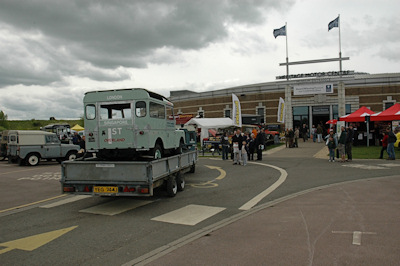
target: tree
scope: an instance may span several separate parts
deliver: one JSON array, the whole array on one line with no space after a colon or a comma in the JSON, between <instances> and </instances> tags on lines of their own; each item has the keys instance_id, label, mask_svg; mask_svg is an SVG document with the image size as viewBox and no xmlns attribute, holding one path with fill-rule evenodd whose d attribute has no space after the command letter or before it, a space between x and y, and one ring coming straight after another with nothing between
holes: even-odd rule
<instances>
[{"instance_id":1,"label":"tree","mask_svg":"<svg viewBox=\"0 0 400 266\"><path fill-rule=\"evenodd\" d=\"M8 116L2 111L0 111L0 127L7 128L8 128Z\"/></svg>"}]
</instances>

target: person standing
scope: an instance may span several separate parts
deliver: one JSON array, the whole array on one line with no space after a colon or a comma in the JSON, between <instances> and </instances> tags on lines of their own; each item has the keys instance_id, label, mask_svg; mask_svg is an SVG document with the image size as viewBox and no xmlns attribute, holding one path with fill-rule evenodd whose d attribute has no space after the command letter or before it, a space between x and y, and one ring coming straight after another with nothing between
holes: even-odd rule
<instances>
[{"instance_id":1,"label":"person standing","mask_svg":"<svg viewBox=\"0 0 400 266\"><path fill-rule=\"evenodd\" d=\"M294 138L295 142L294 143L294 147L298 148L298 140L300 136L299 137L300 133L299 129L300 128L296 127L294 133Z\"/></svg>"},{"instance_id":2,"label":"person standing","mask_svg":"<svg viewBox=\"0 0 400 266\"><path fill-rule=\"evenodd\" d=\"M257 160L262 160L262 152L264 149L265 141L264 137L264 133L258 129L257 134L256 140L255 141L257 152Z\"/></svg>"},{"instance_id":3,"label":"person standing","mask_svg":"<svg viewBox=\"0 0 400 266\"><path fill-rule=\"evenodd\" d=\"M352 161L352 146L353 142L354 134L353 126L351 125L350 124L347 130L347 134L345 150L347 154L347 161ZM369 141L368 139L367 141Z\"/></svg>"},{"instance_id":4,"label":"person standing","mask_svg":"<svg viewBox=\"0 0 400 266\"><path fill-rule=\"evenodd\" d=\"M329 135L328 143L327 147L328 145L329 153L329 162L335 162L335 154L336 144L334 139L332 135Z\"/></svg>"},{"instance_id":5,"label":"person standing","mask_svg":"<svg viewBox=\"0 0 400 266\"><path fill-rule=\"evenodd\" d=\"M339 153L341 157L341 161L339 162L345 162L345 148L347 135L345 129L343 125L341 128L341 133L338 142L338 147Z\"/></svg>"},{"instance_id":6,"label":"person standing","mask_svg":"<svg viewBox=\"0 0 400 266\"><path fill-rule=\"evenodd\" d=\"M379 159L383 159L383 154L385 150L387 153L388 140L388 134L386 134L386 132L381 133L383 134L382 142L382 146Z\"/></svg>"},{"instance_id":7,"label":"person standing","mask_svg":"<svg viewBox=\"0 0 400 266\"><path fill-rule=\"evenodd\" d=\"M222 154L222 158L223 160L227 160L228 158L229 140L228 135L226 131L222 136L221 138Z\"/></svg>"},{"instance_id":8,"label":"person standing","mask_svg":"<svg viewBox=\"0 0 400 266\"><path fill-rule=\"evenodd\" d=\"M241 153L241 163L243 166L247 165L248 151L248 147L246 141L243 140L242 144Z\"/></svg>"},{"instance_id":9,"label":"person standing","mask_svg":"<svg viewBox=\"0 0 400 266\"><path fill-rule=\"evenodd\" d=\"M307 124L303 124L301 132L302 134L303 142L306 142L308 139L308 133L309 131L307 126L305 125Z\"/></svg>"},{"instance_id":10,"label":"person standing","mask_svg":"<svg viewBox=\"0 0 400 266\"><path fill-rule=\"evenodd\" d=\"M388 136L388 141L387 152L389 156L388 160L395 160L395 154L394 145L397 140L397 138L396 136L391 129L391 127L387 127L386 131Z\"/></svg>"},{"instance_id":11,"label":"person standing","mask_svg":"<svg viewBox=\"0 0 400 266\"><path fill-rule=\"evenodd\" d=\"M317 138L318 138L318 142L319 144L322 140L323 129L319 123L316 130Z\"/></svg>"},{"instance_id":12,"label":"person standing","mask_svg":"<svg viewBox=\"0 0 400 266\"><path fill-rule=\"evenodd\" d=\"M311 133L312 135L313 141L315 144L316 141L316 137L317 139L316 134L316 130L315 125L312 125Z\"/></svg>"},{"instance_id":13,"label":"person standing","mask_svg":"<svg viewBox=\"0 0 400 266\"><path fill-rule=\"evenodd\" d=\"M232 138L232 140L234 159L234 165L236 164L240 164L239 159L240 161L240 151L242 147L243 136L241 134L241 130L237 128L236 133Z\"/></svg>"},{"instance_id":14,"label":"person standing","mask_svg":"<svg viewBox=\"0 0 400 266\"><path fill-rule=\"evenodd\" d=\"M249 152L248 160L254 160L254 154L256 146L255 143L255 135L252 133L250 136L250 140L248 144Z\"/></svg>"}]
</instances>

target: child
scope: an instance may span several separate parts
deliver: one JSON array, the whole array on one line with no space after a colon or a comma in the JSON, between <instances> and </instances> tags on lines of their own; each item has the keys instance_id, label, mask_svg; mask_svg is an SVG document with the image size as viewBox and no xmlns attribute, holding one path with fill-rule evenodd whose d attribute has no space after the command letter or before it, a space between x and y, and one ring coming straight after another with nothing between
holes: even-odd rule
<instances>
[{"instance_id":1,"label":"child","mask_svg":"<svg viewBox=\"0 0 400 266\"><path fill-rule=\"evenodd\" d=\"M240 164L240 156L241 156L239 148L239 143L237 142L233 142L233 146L232 149L233 147L234 163L232 164L237 165L235 164Z\"/></svg>"},{"instance_id":2,"label":"child","mask_svg":"<svg viewBox=\"0 0 400 266\"><path fill-rule=\"evenodd\" d=\"M244 141L242 142L241 157L241 161L243 166L245 166L247 164L248 154L248 149L246 141Z\"/></svg>"},{"instance_id":3,"label":"child","mask_svg":"<svg viewBox=\"0 0 400 266\"><path fill-rule=\"evenodd\" d=\"M335 154L336 144L333 138L334 137L329 137L329 140L327 146L328 144L329 154L329 162L335 162Z\"/></svg>"}]
</instances>

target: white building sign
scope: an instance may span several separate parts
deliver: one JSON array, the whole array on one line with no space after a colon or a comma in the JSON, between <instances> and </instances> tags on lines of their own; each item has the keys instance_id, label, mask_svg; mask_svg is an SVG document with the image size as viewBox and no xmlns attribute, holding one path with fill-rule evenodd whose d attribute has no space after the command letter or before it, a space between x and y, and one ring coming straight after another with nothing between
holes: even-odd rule
<instances>
[{"instance_id":1,"label":"white building sign","mask_svg":"<svg viewBox=\"0 0 400 266\"><path fill-rule=\"evenodd\" d=\"M308 84L306 85L295 85L294 88L294 95L300 95L319 94L326 94L333 93L333 84Z\"/></svg>"}]
</instances>

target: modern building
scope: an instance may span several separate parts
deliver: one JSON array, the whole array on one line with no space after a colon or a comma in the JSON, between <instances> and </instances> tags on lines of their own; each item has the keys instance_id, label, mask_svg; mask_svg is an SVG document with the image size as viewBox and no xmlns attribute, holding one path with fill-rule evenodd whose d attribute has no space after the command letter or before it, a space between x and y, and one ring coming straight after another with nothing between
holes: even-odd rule
<instances>
[{"instance_id":1,"label":"modern building","mask_svg":"<svg viewBox=\"0 0 400 266\"><path fill-rule=\"evenodd\" d=\"M375 112L380 112L400 101L400 73L374 74L338 73L328 72L326 73L315 73L303 75L287 80L248 85L212 91L198 93L191 91L171 91L170 100L175 104L175 110L179 113L190 114L194 116L211 118L222 117L231 117L232 111L232 93L239 97L242 114L258 116L261 122L267 125L275 125L280 124L282 128L291 128L304 123L310 127L319 123L325 124L325 122L353 112L363 105ZM284 124L277 122L278 107L280 98L284 98L286 114Z\"/></svg>"}]
</instances>

